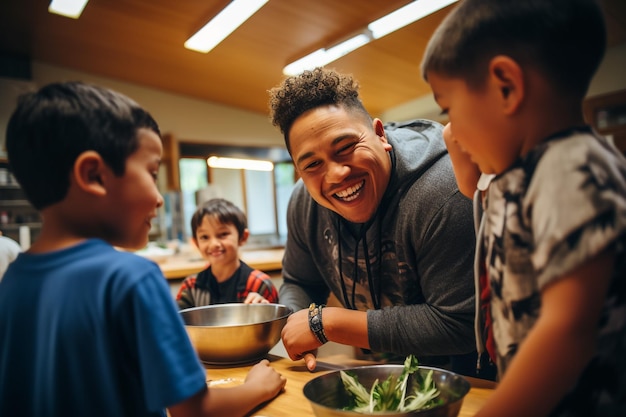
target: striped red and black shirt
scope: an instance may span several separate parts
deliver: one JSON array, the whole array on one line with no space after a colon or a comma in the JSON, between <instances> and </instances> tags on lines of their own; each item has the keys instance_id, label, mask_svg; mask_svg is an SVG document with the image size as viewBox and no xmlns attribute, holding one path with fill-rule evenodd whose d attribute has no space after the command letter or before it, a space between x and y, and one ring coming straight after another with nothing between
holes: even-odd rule
<instances>
[{"instance_id":1,"label":"striped red and black shirt","mask_svg":"<svg viewBox=\"0 0 626 417\"><path fill-rule=\"evenodd\" d=\"M239 269L226 281L219 283L212 273L210 266L196 275L191 275L184 280L178 292L176 299L179 309L189 308L215 304L243 302L250 292L256 292L272 303L278 303L278 292L269 275L257 269L253 269L242 261Z\"/></svg>"}]
</instances>

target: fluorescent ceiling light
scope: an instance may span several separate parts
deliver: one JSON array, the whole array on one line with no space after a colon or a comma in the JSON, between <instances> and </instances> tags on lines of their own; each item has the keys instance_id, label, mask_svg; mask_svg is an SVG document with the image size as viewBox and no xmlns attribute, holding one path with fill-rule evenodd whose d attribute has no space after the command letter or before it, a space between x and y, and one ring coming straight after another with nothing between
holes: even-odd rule
<instances>
[{"instance_id":1,"label":"fluorescent ceiling light","mask_svg":"<svg viewBox=\"0 0 626 417\"><path fill-rule=\"evenodd\" d=\"M89 0L52 0L49 6L48 11L51 13L62 15L71 18L78 19L82 12L88 1Z\"/></svg>"},{"instance_id":2,"label":"fluorescent ceiling light","mask_svg":"<svg viewBox=\"0 0 626 417\"><path fill-rule=\"evenodd\" d=\"M245 159L230 158L222 157L212 156L207 159L207 163L209 167L215 168L238 169L242 169L260 171L272 171L274 167L273 163L269 161Z\"/></svg>"},{"instance_id":3,"label":"fluorescent ceiling light","mask_svg":"<svg viewBox=\"0 0 626 417\"><path fill-rule=\"evenodd\" d=\"M225 7L225 8L203 27L185 42L184 46L189 49L204 53L208 52L221 42L264 5L269 1L267 0L234 0Z\"/></svg>"},{"instance_id":4,"label":"fluorescent ceiling light","mask_svg":"<svg viewBox=\"0 0 626 417\"><path fill-rule=\"evenodd\" d=\"M283 70L284 74L289 75L296 75L307 69L313 68L317 66L322 66L339 58L368 43L370 40L370 35L366 33L361 33L328 49L320 49L286 66Z\"/></svg>"},{"instance_id":5,"label":"fluorescent ceiling light","mask_svg":"<svg viewBox=\"0 0 626 417\"><path fill-rule=\"evenodd\" d=\"M445 7L459 0L417 0L369 24L368 28L372 33L374 39L380 38L403 27L408 25Z\"/></svg>"},{"instance_id":6,"label":"fluorescent ceiling light","mask_svg":"<svg viewBox=\"0 0 626 417\"><path fill-rule=\"evenodd\" d=\"M286 75L296 75L305 70L323 66L345 55L375 39L380 38L451 4L459 0L417 0L369 24L367 28L358 35L348 40L328 49L320 49L284 67L283 72Z\"/></svg>"}]
</instances>

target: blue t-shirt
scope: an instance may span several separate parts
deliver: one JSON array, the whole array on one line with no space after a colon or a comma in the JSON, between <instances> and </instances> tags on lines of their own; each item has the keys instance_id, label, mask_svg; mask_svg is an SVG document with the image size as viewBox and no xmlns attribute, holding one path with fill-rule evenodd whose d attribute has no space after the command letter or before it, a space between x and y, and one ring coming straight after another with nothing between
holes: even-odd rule
<instances>
[{"instance_id":1,"label":"blue t-shirt","mask_svg":"<svg viewBox=\"0 0 626 417\"><path fill-rule=\"evenodd\" d=\"M181 402L201 390L206 384L206 374L190 342L172 296L161 271L155 263L130 253L120 252L101 240L92 239L67 249L44 254L22 253L10 266L0 284L0 416L165 416L165 407Z\"/></svg>"}]
</instances>

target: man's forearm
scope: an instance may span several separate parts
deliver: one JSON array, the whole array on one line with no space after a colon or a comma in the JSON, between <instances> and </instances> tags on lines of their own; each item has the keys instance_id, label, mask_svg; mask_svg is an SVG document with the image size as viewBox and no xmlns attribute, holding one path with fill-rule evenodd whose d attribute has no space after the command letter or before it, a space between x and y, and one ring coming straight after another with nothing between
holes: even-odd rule
<instances>
[{"instance_id":1,"label":"man's forearm","mask_svg":"<svg viewBox=\"0 0 626 417\"><path fill-rule=\"evenodd\" d=\"M322 315L322 321L327 338L336 343L353 346L366 349L370 348L369 344L367 326L367 312L346 309L339 307L324 307Z\"/></svg>"},{"instance_id":2,"label":"man's forearm","mask_svg":"<svg viewBox=\"0 0 626 417\"><path fill-rule=\"evenodd\" d=\"M469 312L465 315L456 314L452 316L443 315L440 311L425 304L407 306L399 306L382 310L370 311L368 315L368 329L370 336L372 350L400 354L413 353L419 355L431 356L469 353L475 349L473 322L473 315Z\"/></svg>"},{"instance_id":3,"label":"man's forearm","mask_svg":"<svg viewBox=\"0 0 626 417\"><path fill-rule=\"evenodd\" d=\"M302 309L308 307L311 301L305 290L301 287L295 284L286 281L281 284L279 291L279 303L285 305L290 308L294 312Z\"/></svg>"}]
</instances>

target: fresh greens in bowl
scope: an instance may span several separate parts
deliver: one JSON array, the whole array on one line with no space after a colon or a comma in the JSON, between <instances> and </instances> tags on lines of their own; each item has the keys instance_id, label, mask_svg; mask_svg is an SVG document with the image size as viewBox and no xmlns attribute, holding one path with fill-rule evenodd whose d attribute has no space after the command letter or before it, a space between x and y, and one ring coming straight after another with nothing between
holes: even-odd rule
<instances>
[{"instance_id":1,"label":"fresh greens in bowl","mask_svg":"<svg viewBox=\"0 0 626 417\"><path fill-rule=\"evenodd\" d=\"M433 371L429 370L424 377L416 372L419 368L418 359L410 354L405 360L402 372L399 376L389 375L382 383L377 378L369 390L360 383L356 375L347 371L340 371L341 379L346 390L352 394L354 399L354 405L346 407L344 409L362 413L372 413L382 411L396 411L403 412L414 411L431 408L443 403L438 397L440 392L436 387L432 378ZM411 393L407 394L409 377L415 374L416 380Z\"/></svg>"},{"instance_id":2,"label":"fresh greens in bowl","mask_svg":"<svg viewBox=\"0 0 626 417\"><path fill-rule=\"evenodd\" d=\"M470 382L461 375L444 369L418 365L416 358L409 356L403 364L378 364L346 368L322 374L307 382L303 388L304 395L310 403L315 417L357 417L367 415L379 417L458 417L465 396L470 390Z\"/></svg>"}]
</instances>

